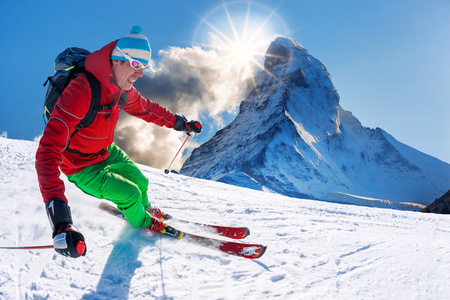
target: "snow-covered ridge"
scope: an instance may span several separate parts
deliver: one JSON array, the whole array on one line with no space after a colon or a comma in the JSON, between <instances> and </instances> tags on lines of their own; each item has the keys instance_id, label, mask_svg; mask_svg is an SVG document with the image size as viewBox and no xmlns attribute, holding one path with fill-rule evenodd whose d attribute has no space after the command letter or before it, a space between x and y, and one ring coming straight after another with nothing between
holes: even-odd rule
<instances>
[{"instance_id":1,"label":"snow-covered ridge","mask_svg":"<svg viewBox=\"0 0 450 300\"><path fill-rule=\"evenodd\" d=\"M256 261L231 256L208 249L133 228L125 222L98 209L99 200L83 193L63 177L74 222L86 237L88 256L77 259L65 258L51 250L0 250L0 299L262 299L445 299L450 292L450 252L450 223L447 216L395 210L346 205L293 198L175 174L165 175L163 171L140 165L141 170L150 179L149 196L153 202L170 214L195 221L228 225L243 225L250 228L252 234L244 240L266 244L268 248L263 257ZM51 233L39 190L34 165L36 143L0 138L0 174L9 174L0 178L0 246L46 245L51 243Z\"/></svg>"},{"instance_id":2,"label":"snow-covered ridge","mask_svg":"<svg viewBox=\"0 0 450 300\"><path fill-rule=\"evenodd\" d=\"M401 143L380 128L372 129L363 126L357 118L340 106L338 94L324 65L299 44L290 39L279 37L267 49L265 64L266 71L259 72L255 78L257 86L249 91L247 97L241 104L239 113L235 120L194 151L180 172L188 176L219 181L260 190L270 191L293 197L308 198L363 205L416 209L431 202L450 188L450 165L416 150ZM361 199L374 199L368 202Z\"/></svg>"}]
</instances>

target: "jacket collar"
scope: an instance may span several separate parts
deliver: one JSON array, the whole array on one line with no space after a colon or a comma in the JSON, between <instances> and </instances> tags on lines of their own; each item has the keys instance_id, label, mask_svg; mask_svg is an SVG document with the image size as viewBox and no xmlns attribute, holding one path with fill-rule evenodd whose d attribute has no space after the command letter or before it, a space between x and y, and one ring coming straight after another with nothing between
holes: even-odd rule
<instances>
[{"instance_id":1,"label":"jacket collar","mask_svg":"<svg viewBox=\"0 0 450 300\"><path fill-rule=\"evenodd\" d=\"M85 65L86 70L93 74L100 82L108 87L112 91L119 91L120 89L115 85L113 72L110 61L111 54L118 40L115 40L102 48L92 53L86 58Z\"/></svg>"}]
</instances>

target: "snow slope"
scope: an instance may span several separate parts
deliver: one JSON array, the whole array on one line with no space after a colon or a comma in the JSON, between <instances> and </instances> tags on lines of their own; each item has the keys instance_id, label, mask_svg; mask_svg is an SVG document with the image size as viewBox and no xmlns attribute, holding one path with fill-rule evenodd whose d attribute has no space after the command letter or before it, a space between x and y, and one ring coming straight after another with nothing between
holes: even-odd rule
<instances>
[{"instance_id":1,"label":"snow slope","mask_svg":"<svg viewBox=\"0 0 450 300\"><path fill-rule=\"evenodd\" d=\"M395 210L346 205L299 199L173 174L166 175L160 170L140 166L151 181L149 194L156 204L172 215L203 222L249 226L251 234L246 240L267 245L268 249L264 256L254 261L228 255L149 232L134 229L125 222L98 209L99 200L82 193L70 183L66 184L74 221L86 237L88 253L85 258L71 259L58 255L52 250L0 250L0 299L369 299L446 299L450 292L450 223L447 216ZM37 143L0 138L0 246L51 244L51 233L38 187L34 166L34 155Z\"/></svg>"}]
</instances>

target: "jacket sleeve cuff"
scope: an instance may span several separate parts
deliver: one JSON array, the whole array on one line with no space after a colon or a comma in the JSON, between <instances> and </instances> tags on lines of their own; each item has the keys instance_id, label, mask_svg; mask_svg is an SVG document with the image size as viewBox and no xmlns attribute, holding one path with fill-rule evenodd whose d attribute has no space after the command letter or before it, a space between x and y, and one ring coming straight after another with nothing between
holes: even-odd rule
<instances>
[{"instance_id":1,"label":"jacket sleeve cuff","mask_svg":"<svg viewBox=\"0 0 450 300\"><path fill-rule=\"evenodd\" d=\"M185 117L180 115L176 115L176 119L177 118L174 125L174 129L177 131L185 131L185 127L186 119Z\"/></svg>"}]
</instances>

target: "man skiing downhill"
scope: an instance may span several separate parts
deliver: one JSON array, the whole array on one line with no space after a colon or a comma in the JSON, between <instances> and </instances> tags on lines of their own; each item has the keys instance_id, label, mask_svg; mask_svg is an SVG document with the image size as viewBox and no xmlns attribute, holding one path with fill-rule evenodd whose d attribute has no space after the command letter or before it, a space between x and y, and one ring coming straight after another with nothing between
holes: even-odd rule
<instances>
[{"instance_id":1,"label":"man skiing downhill","mask_svg":"<svg viewBox=\"0 0 450 300\"><path fill-rule=\"evenodd\" d=\"M59 177L60 171L67 175L69 180L86 193L99 198L112 201L124 215L131 225L136 228L147 228L160 232L165 226L159 219L152 217L149 212L157 216L163 215L160 210L150 205L147 194L148 180L126 154L113 143L114 132L121 108L131 115L161 126L189 133L201 133L201 124L196 121L187 122L185 118L174 114L158 104L142 96L133 86L135 81L143 75L143 71L148 64L151 57L151 49L147 38L141 34L141 28L135 25L130 34L110 43L86 57L85 69L94 75L100 83L101 89L100 105L114 104L96 114L94 121L88 126L80 129L76 128L89 109L91 100L91 87L85 74L81 74L66 87L57 102L42 135L36 155L36 167L40 188L53 232L54 249L59 253L71 257L78 257L86 254L86 246L84 237L74 225L65 192L64 183ZM119 104L119 99L126 99L126 102Z\"/></svg>"}]
</instances>

